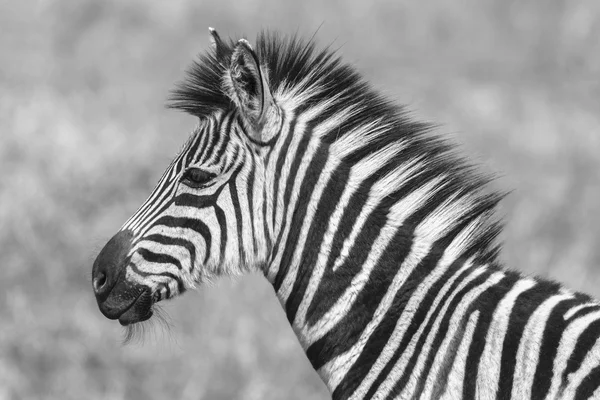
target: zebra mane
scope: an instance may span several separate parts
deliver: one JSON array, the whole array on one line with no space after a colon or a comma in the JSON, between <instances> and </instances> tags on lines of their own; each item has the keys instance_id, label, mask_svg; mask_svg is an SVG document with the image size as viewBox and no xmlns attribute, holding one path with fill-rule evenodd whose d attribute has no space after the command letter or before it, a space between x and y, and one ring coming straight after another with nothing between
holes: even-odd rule
<instances>
[{"instance_id":1,"label":"zebra mane","mask_svg":"<svg viewBox=\"0 0 600 400\"><path fill-rule=\"evenodd\" d=\"M501 222L494 217L496 205L505 195L485 190L492 177L479 173L470 164L454 153L454 146L442 138L431 134L432 125L413 120L403 107L394 104L374 90L353 67L342 62L336 52L327 47L321 50L316 49L314 39L304 40L295 35L285 37L266 31L258 35L254 48L262 67L267 69L270 90L276 95L292 92L300 97L305 105L324 103L329 104L317 119L322 121L340 112L353 110L336 129L322 137L323 141L331 144L343 138L346 133L358 127L379 126L376 133L365 130L362 148L345 157L346 161L352 164L394 142L405 141L408 149L395 159L397 166L416 155L423 160L424 165L417 178L409 180L401 197L418 187L419 182L441 176L445 176L438 198L470 195L473 199L463 221L456 221L457 225L479 218L479 223L465 250L475 252L481 262L496 262L500 247L496 239L501 230ZM168 107L186 112L194 116L202 118L218 110L227 110L236 107L223 88L223 76L229 67L235 44L232 39L226 39L217 53L214 49L199 56L187 71L187 78L178 84L170 96ZM426 204L424 212L431 212L435 204Z\"/></svg>"},{"instance_id":2,"label":"zebra mane","mask_svg":"<svg viewBox=\"0 0 600 400\"><path fill-rule=\"evenodd\" d=\"M267 68L270 88L273 93L293 89L302 84L305 92L310 92L309 100L314 102L324 99L329 99L344 92L338 101L347 101L352 98L357 102L368 102L377 113L373 118L387 114L387 108L394 108L386 99L376 94L353 68L343 63L336 53L328 48L319 51L315 49L315 40L304 40L296 36L283 37L275 33L265 31L258 35L254 47L262 66ZM201 118L215 111L235 107L223 87L223 76L229 67L235 44L231 38L223 41L223 46L219 48L218 54L213 49L199 56L188 69L186 79L178 84L169 99L168 107L180 110Z\"/></svg>"}]
</instances>

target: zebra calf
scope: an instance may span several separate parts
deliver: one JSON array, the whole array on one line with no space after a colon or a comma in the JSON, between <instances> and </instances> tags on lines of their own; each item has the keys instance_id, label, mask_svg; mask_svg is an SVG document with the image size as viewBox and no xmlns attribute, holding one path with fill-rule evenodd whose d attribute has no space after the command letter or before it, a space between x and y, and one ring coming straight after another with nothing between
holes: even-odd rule
<instances>
[{"instance_id":1,"label":"zebra calf","mask_svg":"<svg viewBox=\"0 0 600 400\"><path fill-rule=\"evenodd\" d=\"M486 179L454 155L452 146L429 134L430 126L411 120L404 111L373 91L354 70L328 50L317 51L313 42L263 33L257 39L255 51L246 40L223 40L211 29L212 49L191 66L187 79L175 90L172 106L198 117L199 124L149 197L102 250L93 265L93 287L101 313L127 326L151 318L154 304L219 276L261 270L271 283L309 359L336 399L390 398L411 399L577 399L600 398L600 305L588 296L567 290L555 283L521 276L498 265L496 237L500 229L493 212L502 195L485 192Z\"/></svg>"}]
</instances>

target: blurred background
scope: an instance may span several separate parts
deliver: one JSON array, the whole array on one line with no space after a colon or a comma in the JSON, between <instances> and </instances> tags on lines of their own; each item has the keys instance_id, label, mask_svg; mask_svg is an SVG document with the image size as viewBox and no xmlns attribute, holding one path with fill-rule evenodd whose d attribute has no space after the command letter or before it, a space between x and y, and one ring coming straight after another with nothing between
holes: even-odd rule
<instances>
[{"instance_id":1,"label":"blurred background","mask_svg":"<svg viewBox=\"0 0 600 400\"><path fill-rule=\"evenodd\" d=\"M600 3L596 0L561 1L439 0L424 2L374 1L327 2L305 0L286 4L280 1L62 1L0 1L0 399L327 399L327 391L308 363L269 284L260 276L222 282L165 304L173 328L152 330L144 344L121 346L121 326L101 316L90 289L91 262L106 241L139 206L196 123L192 117L163 109L167 94L194 56L208 47L208 26L216 27L222 36L246 35L251 41L262 27L309 36L321 25L316 41L322 45L331 44L376 87L414 111L417 118L440 124L439 132L453 139L485 171L500 174L494 187L512 191L499 212L506 217L504 261L512 268L562 281L571 287L600 297Z\"/></svg>"}]
</instances>

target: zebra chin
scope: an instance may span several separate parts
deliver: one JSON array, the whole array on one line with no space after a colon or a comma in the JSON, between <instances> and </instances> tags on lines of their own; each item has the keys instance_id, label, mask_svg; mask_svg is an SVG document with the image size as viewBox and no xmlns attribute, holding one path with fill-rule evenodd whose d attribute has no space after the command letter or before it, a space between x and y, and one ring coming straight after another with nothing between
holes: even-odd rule
<instances>
[{"instance_id":1,"label":"zebra chin","mask_svg":"<svg viewBox=\"0 0 600 400\"><path fill-rule=\"evenodd\" d=\"M145 321L151 318L153 314L152 306L153 304L152 297L149 289L144 289L142 292L125 310L118 318L119 323L123 326L127 326L136 323Z\"/></svg>"},{"instance_id":2,"label":"zebra chin","mask_svg":"<svg viewBox=\"0 0 600 400\"><path fill-rule=\"evenodd\" d=\"M117 284L105 300L97 299L98 306L102 314L107 318L113 320L118 320L122 326L127 326L136 323L145 321L151 318L153 314L153 306L155 302L152 292L149 288L130 284L126 281L121 284Z\"/></svg>"}]
</instances>

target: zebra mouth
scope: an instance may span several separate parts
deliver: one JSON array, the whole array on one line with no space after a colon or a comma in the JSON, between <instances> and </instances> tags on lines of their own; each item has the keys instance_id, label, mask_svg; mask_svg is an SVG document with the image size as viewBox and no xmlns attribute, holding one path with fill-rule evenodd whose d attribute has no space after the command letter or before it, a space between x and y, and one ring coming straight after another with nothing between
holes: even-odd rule
<instances>
[{"instance_id":1,"label":"zebra mouth","mask_svg":"<svg viewBox=\"0 0 600 400\"><path fill-rule=\"evenodd\" d=\"M143 290L118 318L119 323L123 326L127 326L136 323L148 320L153 314L152 308L153 302L151 293L149 289Z\"/></svg>"}]
</instances>

